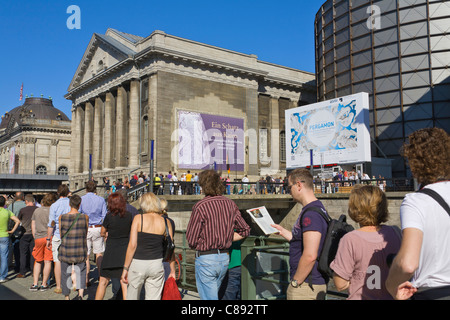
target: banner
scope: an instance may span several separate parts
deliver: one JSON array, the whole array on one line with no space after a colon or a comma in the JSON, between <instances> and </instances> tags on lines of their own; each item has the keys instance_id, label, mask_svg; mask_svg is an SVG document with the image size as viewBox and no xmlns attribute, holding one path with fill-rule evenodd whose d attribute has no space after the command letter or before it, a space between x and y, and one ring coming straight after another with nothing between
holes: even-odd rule
<instances>
[{"instance_id":1,"label":"banner","mask_svg":"<svg viewBox=\"0 0 450 320\"><path fill-rule=\"evenodd\" d=\"M311 162L310 157L311 149L313 153L314 165L320 165L371 162L369 123L369 101L367 92L357 94L326 101L291 109L285 111L286 121L286 132L287 168L296 168L309 166Z\"/></svg>"},{"instance_id":2,"label":"banner","mask_svg":"<svg viewBox=\"0 0 450 320\"><path fill-rule=\"evenodd\" d=\"M232 171L243 171L245 159L244 154L244 120L239 118L226 117L208 114L202 114L194 112L182 111L178 111L178 144L177 148L178 152L178 168L183 169L214 169L231 172Z\"/></svg>"},{"instance_id":3,"label":"banner","mask_svg":"<svg viewBox=\"0 0 450 320\"><path fill-rule=\"evenodd\" d=\"M9 172L10 174L14 174L15 172L15 147L11 147L10 150L9 168Z\"/></svg>"}]
</instances>

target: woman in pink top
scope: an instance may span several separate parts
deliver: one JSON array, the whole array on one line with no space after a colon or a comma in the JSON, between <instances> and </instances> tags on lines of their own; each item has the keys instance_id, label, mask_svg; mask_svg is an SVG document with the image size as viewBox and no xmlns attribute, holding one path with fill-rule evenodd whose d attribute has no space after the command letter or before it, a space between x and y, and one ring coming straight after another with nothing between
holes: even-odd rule
<instances>
[{"instance_id":1,"label":"woman in pink top","mask_svg":"<svg viewBox=\"0 0 450 320\"><path fill-rule=\"evenodd\" d=\"M401 240L400 230L394 227L381 224L388 220L388 209L386 196L378 187L369 185L356 185L350 194L348 212L351 219L361 226L360 228L346 234L340 241L336 257L330 266L334 273L333 279L337 289L341 291L348 289L348 300L392 300L392 296L386 291L385 282L389 272L389 263L400 248Z\"/></svg>"}]
</instances>

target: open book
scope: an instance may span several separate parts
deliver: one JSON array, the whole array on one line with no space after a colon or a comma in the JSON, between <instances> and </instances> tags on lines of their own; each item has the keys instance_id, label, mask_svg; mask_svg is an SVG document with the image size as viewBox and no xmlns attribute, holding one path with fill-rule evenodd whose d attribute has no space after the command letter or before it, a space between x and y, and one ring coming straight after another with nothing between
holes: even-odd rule
<instances>
[{"instance_id":1,"label":"open book","mask_svg":"<svg viewBox=\"0 0 450 320\"><path fill-rule=\"evenodd\" d=\"M279 231L271 226L274 222L267 210L265 206L261 207L245 210L249 213L251 217L257 224L266 235L279 232Z\"/></svg>"}]
</instances>

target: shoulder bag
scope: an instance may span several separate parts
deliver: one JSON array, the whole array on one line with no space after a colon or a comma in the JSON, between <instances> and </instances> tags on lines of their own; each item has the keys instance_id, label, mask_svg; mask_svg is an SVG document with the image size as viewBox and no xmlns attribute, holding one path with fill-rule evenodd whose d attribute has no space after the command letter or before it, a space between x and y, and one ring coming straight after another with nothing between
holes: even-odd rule
<instances>
[{"instance_id":1,"label":"shoulder bag","mask_svg":"<svg viewBox=\"0 0 450 320\"><path fill-rule=\"evenodd\" d=\"M20 223L16 230L15 229L14 233L10 234L10 238L13 242L17 240L20 240L24 234L26 230L25 229L22 225L22 223ZM9 218L8 223L8 231L10 231L14 228L15 224L15 221ZM14 208L14 201L12 204L11 212L13 212Z\"/></svg>"},{"instance_id":2,"label":"shoulder bag","mask_svg":"<svg viewBox=\"0 0 450 320\"><path fill-rule=\"evenodd\" d=\"M416 192L421 193L423 193L428 195L431 197L441 205L447 212L450 216L450 208L449 206L443 198L435 191L431 189L427 188L424 188Z\"/></svg>"},{"instance_id":3,"label":"shoulder bag","mask_svg":"<svg viewBox=\"0 0 450 320\"><path fill-rule=\"evenodd\" d=\"M163 261L168 263L171 259L173 255L175 249L175 245L173 240L171 236L170 235L166 217L163 217L165 222L165 229L166 227L165 237L163 241Z\"/></svg>"}]
</instances>

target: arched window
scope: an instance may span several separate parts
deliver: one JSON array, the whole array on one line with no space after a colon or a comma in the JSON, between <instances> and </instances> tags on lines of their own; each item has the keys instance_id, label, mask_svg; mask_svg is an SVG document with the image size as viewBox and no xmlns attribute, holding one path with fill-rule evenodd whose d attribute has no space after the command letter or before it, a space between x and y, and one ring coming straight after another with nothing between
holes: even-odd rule
<instances>
[{"instance_id":1,"label":"arched window","mask_svg":"<svg viewBox=\"0 0 450 320\"><path fill-rule=\"evenodd\" d=\"M58 173L56 174L61 175L68 175L68 168L65 166L60 166L58 169Z\"/></svg>"},{"instance_id":2,"label":"arched window","mask_svg":"<svg viewBox=\"0 0 450 320\"><path fill-rule=\"evenodd\" d=\"M39 175L46 175L47 173L47 169L44 165L40 165L38 166L37 166L36 170L36 174Z\"/></svg>"}]
</instances>

